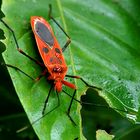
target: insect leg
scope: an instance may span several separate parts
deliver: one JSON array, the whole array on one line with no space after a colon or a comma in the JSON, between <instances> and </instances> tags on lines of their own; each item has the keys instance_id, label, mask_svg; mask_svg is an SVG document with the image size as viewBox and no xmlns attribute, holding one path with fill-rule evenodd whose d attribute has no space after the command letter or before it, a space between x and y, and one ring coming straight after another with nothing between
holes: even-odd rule
<instances>
[{"instance_id":1,"label":"insect leg","mask_svg":"<svg viewBox=\"0 0 140 140\"><path fill-rule=\"evenodd\" d=\"M78 76L66 75L66 77L74 78L79 79L87 86L93 88L100 90L103 90L101 88L88 84L82 77Z\"/></svg>"},{"instance_id":2,"label":"insect leg","mask_svg":"<svg viewBox=\"0 0 140 140\"><path fill-rule=\"evenodd\" d=\"M44 106L42 111L42 115L44 115L46 107L47 104L52 90L53 87L53 83L50 89L47 97L45 101Z\"/></svg>"},{"instance_id":3,"label":"insect leg","mask_svg":"<svg viewBox=\"0 0 140 140\"><path fill-rule=\"evenodd\" d=\"M53 20L62 31L68 38L68 39L63 48L62 47L62 52L66 51L65 50L71 42L70 36L65 32L65 31L59 24L52 16L51 14L52 12L52 7L50 3L49 8L49 18Z\"/></svg>"},{"instance_id":4,"label":"insect leg","mask_svg":"<svg viewBox=\"0 0 140 140\"><path fill-rule=\"evenodd\" d=\"M2 63L2 65L4 65L8 67L10 67L22 73L28 77L33 80L36 80L33 78L29 75L17 67L15 66L9 65L11 64L6 64Z\"/></svg>"},{"instance_id":5,"label":"insect leg","mask_svg":"<svg viewBox=\"0 0 140 140\"><path fill-rule=\"evenodd\" d=\"M48 102L50 95L51 92L54 85L52 83L51 89L50 87L49 93L45 101L44 106L42 111L42 115L45 116L46 116L45 112L46 106ZM58 103L56 107L55 107L50 111L48 112L51 112L57 108L58 108L60 104L60 100L59 97L58 92L56 92L57 94ZM48 114L48 113L47 112L47 114Z\"/></svg>"},{"instance_id":6,"label":"insect leg","mask_svg":"<svg viewBox=\"0 0 140 140\"><path fill-rule=\"evenodd\" d=\"M67 114L73 124L76 125L76 124L70 115L70 112L71 108L74 98L74 97L76 93L76 89L75 89L73 94L71 100L68 110L67 109Z\"/></svg>"},{"instance_id":7,"label":"insect leg","mask_svg":"<svg viewBox=\"0 0 140 140\"><path fill-rule=\"evenodd\" d=\"M66 51L65 50L71 42L71 40L69 38L66 43L62 49L62 52Z\"/></svg>"},{"instance_id":8,"label":"insect leg","mask_svg":"<svg viewBox=\"0 0 140 140\"><path fill-rule=\"evenodd\" d=\"M27 54L22 50L20 49L18 43L14 32L11 27L8 27L10 26L1 19L0 21L3 23L12 34L16 45L16 47L18 51L19 52L30 59L31 60L35 62L37 64L41 66L43 66L45 65L41 63L37 60L33 58Z\"/></svg>"}]
</instances>

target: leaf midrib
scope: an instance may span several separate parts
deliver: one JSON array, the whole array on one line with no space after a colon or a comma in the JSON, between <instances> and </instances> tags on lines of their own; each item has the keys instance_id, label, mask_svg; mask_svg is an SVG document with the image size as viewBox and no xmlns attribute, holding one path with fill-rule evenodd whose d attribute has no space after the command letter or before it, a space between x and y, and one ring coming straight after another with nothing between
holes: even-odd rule
<instances>
[{"instance_id":1,"label":"leaf midrib","mask_svg":"<svg viewBox=\"0 0 140 140\"><path fill-rule=\"evenodd\" d=\"M60 14L60 18L61 17L64 28L64 29L66 32L67 33L68 33L68 29L66 23L66 19L65 21L64 15L62 11L64 11L62 9L62 5L60 1L58 0L57 1L57 3ZM75 76L76 72L76 71L74 67L74 60L71 49L70 45L69 43L69 47L68 47L70 55L70 60L72 68L72 70ZM76 84L76 81L75 82Z\"/></svg>"},{"instance_id":2,"label":"leaf midrib","mask_svg":"<svg viewBox=\"0 0 140 140\"><path fill-rule=\"evenodd\" d=\"M64 28L65 32L66 30L66 33L70 34L68 32L67 24L66 26L66 20L65 20L62 8L62 5L60 1L58 0L57 1L57 3L60 14L60 18L61 17ZM72 68L73 74L76 75L76 71L74 65L74 60L71 48L71 44L69 44L69 48L68 46L70 57L70 61ZM80 138L84 137L82 135L82 130L80 130L80 134L79 132ZM75 80L74 78L74 82L77 87L77 85L76 78ZM81 123L78 124L80 124L80 128L82 128Z\"/></svg>"}]
</instances>

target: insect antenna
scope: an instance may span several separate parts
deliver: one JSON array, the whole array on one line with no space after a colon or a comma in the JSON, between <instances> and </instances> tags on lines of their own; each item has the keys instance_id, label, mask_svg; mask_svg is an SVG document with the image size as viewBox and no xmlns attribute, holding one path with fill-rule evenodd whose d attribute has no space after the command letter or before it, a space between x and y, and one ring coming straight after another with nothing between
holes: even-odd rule
<instances>
[{"instance_id":1,"label":"insect antenna","mask_svg":"<svg viewBox=\"0 0 140 140\"><path fill-rule=\"evenodd\" d=\"M42 112L42 116L34 121L30 124L22 128L17 130L16 132L19 133L31 127L35 124L40 120L52 112L60 106L60 101L59 96L57 90L56 93L58 102L56 106L48 112L46 114L45 111L50 95L53 88L53 83L50 88L49 92L46 99L44 103L44 106Z\"/></svg>"},{"instance_id":2,"label":"insect antenna","mask_svg":"<svg viewBox=\"0 0 140 140\"><path fill-rule=\"evenodd\" d=\"M81 104L82 105L87 105L99 107L104 107L105 108L112 109L123 112L127 113L131 113L127 110L125 110L117 108L112 107L105 105L97 104L89 102L79 101L78 99L74 98L73 99L73 100ZM66 91L62 90L65 94L72 98L72 95L68 94Z\"/></svg>"},{"instance_id":3,"label":"insect antenna","mask_svg":"<svg viewBox=\"0 0 140 140\"><path fill-rule=\"evenodd\" d=\"M30 124L25 126L20 129L17 130L16 133L19 133L31 127L43 118L52 112L57 108L57 106L51 110L43 115L39 118L34 121Z\"/></svg>"}]
</instances>

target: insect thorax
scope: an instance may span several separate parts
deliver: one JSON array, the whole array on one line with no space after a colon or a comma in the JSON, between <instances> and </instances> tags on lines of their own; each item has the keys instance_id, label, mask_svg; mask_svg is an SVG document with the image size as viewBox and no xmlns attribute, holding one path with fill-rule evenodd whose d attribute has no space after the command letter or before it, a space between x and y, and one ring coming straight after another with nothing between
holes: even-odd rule
<instances>
[{"instance_id":1,"label":"insect thorax","mask_svg":"<svg viewBox=\"0 0 140 140\"><path fill-rule=\"evenodd\" d=\"M48 72L49 70L50 75L49 79L52 80L56 80L54 79L59 78L63 80L65 76L67 71L67 67L61 66L63 65L55 64L57 65L52 65L48 67Z\"/></svg>"}]
</instances>

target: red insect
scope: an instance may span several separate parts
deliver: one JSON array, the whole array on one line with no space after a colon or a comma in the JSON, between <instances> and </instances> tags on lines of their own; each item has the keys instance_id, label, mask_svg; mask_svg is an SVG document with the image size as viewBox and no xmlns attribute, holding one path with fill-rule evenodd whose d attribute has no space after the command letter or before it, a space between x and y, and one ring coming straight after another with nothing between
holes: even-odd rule
<instances>
[{"instance_id":1,"label":"red insect","mask_svg":"<svg viewBox=\"0 0 140 140\"><path fill-rule=\"evenodd\" d=\"M54 87L57 92L61 92L62 90L62 86L63 84L71 88L76 89L75 85L64 80L65 76L67 72L67 66L64 57L62 53L62 49L61 49L59 44L55 37L50 25L49 24L46 20L41 17L34 16L32 17L31 18L31 23L32 29L34 33L38 48L39 51L45 66L46 67L48 72L51 75L46 79L50 80L54 80Z\"/></svg>"}]
</instances>

